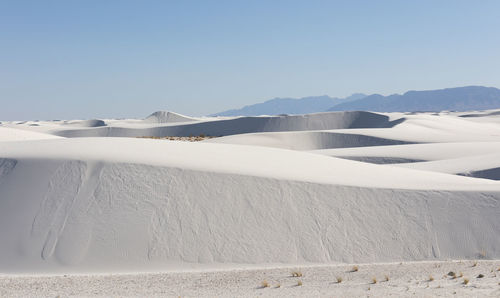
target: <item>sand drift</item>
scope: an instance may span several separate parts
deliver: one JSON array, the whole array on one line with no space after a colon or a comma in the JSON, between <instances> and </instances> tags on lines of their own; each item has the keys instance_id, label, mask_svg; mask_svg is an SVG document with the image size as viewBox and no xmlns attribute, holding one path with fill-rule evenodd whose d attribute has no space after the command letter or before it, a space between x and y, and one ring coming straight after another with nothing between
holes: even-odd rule
<instances>
[{"instance_id":1,"label":"sand drift","mask_svg":"<svg viewBox=\"0 0 500 298\"><path fill-rule=\"evenodd\" d=\"M500 124L494 111L474 112L482 117L459 117L464 113L418 114L351 112L303 115L230 118L192 118L168 112L158 112L143 120L90 120L22 122L3 122L0 128L0 269L3 273L45 272L106 272L151 271L226 265L380 262L500 257L500 183L497 170L500 166ZM201 134L221 137L195 143L137 138L147 136L184 136Z\"/></svg>"}]
</instances>

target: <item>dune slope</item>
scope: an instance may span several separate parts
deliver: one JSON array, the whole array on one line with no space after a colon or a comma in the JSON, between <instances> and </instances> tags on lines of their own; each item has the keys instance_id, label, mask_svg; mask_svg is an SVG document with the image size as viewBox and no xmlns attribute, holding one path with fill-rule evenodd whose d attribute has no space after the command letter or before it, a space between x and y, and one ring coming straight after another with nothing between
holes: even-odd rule
<instances>
[{"instance_id":1,"label":"dune slope","mask_svg":"<svg viewBox=\"0 0 500 298\"><path fill-rule=\"evenodd\" d=\"M152 119L156 123L165 124L146 127L133 127L113 126L99 127L84 129L59 129L52 132L53 134L65 137L129 137L152 136L158 137L167 136L196 136L201 134L213 136L221 136L260 132L293 131L360 128L387 127L395 126L399 121L390 121L389 116L367 112L329 112L327 113L321 113L302 115L270 116L250 117L242 117L226 119L210 118L192 123L184 123L180 121L176 121L173 116L153 115L146 119L146 123ZM171 118L175 121L160 120L164 119Z\"/></svg>"},{"instance_id":2,"label":"dune slope","mask_svg":"<svg viewBox=\"0 0 500 298\"><path fill-rule=\"evenodd\" d=\"M9 241L0 241L0 264L3 272L108 272L165 270L197 265L286 263L293 264L308 262L368 262L457 258L476 258L483 252L494 259L500 256L499 224L497 217L500 212L500 184L495 181L362 163L302 152L249 146L129 139L96 138L33 141L32 146L25 146L25 142L7 142L0 144L0 235Z\"/></svg>"}]
</instances>

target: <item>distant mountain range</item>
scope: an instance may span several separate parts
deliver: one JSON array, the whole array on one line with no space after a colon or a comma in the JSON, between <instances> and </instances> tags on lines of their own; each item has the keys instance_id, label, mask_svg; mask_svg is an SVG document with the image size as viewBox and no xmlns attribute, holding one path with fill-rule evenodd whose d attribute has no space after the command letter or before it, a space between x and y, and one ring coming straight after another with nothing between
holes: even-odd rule
<instances>
[{"instance_id":1,"label":"distant mountain range","mask_svg":"<svg viewBox=\"0 0 500 298\"><path fill-rule=\"evenodd\" d=\"M345 103L366 97L366 94L354 94L345 98L334 98L327 96L314 96L297 99L291 98L277 98L266 101L265 102L246 106L240 109L234 109L214 114L210 116L247 116L268 115L291 114L305 114L319 112L323 112L338 104Z\"/></svg>"},{"instance_id":2,"label":"distant mountain range","mask_svg":"<svg viewBox=\"0 0 500 298\"><path fill-rule=\"evenodd\" d=\"M332 111L369 110L367 111L390 112L439 111L448 110L456 111L483 110L500 108L500 90L496 88L476 86L463 87L424 91L408 91L402 95L396 94L388 96L384 96L376 94L351 102L338 104L328 110Z\"/></svg>"},{"instance_id":3,"label":"distant mountain range","mask_svg":"<svg viewBox=\"0 0 500 298\"><path fill-rule=\"evenodd\" d=\"M328 111L365 111L388 112L443 111L443 110L458 111L481 110L500 108L500 89L491 87L473 86L462 87L423 91L409 91L401 95L397 94L386 96L375 94L367 96L363 94L354 94L351 96L343 99L339 98L332 98L328 96L308 97L299 99L283 98L277 98L258 104L246 106L241 109L236 109L214 114L214 116L245 116L268 115L291 114L303 114Z\"/></svg>"}]
</instances>

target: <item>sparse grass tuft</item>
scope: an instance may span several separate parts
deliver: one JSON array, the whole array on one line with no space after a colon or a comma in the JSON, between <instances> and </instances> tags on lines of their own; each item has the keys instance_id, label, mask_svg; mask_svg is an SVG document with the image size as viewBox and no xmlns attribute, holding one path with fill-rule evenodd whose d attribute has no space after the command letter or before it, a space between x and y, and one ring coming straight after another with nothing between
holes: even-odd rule
<instances>
[{"instance_id":1,"label":"sparse grass tuft","mask_svg":"<svg viewBox=\"0 0 500 298\"><path fill-rule=\"evenodd\" d=\"M482 278L485 276L482 274L480 274L476 277L478 278Z\"/></svg>"},{"instance_id":2,"label":"sparse grass tuft","mask_svg":"<svg viewBox=\"0 0 500 298\"><path fill-rule=\"evenodd\" d=\"M429 279L430 283L432 281L434 281L434 277L431 275L430 274Z\"/></svg>"},{"instance_id":3,"label":"sparse grass tuft","mask_svg":"<svg viewBox=\"0 0 500 298\"><path fill-rule=\"evenodd\" d=\"M456 278L456 273L452 271L450 271L447 275L453 278L453 279Z\"/></svg>"},{"instance_id":4,"label":"sparse grass tuft","mask_svg":"<svg viewBox=\"0 0 500 298\"><path fill-rule=\"evenodd\" d=\"M293 271L292 273L292 277L302 277L303 275L301 271Z\"/></svg>"},{"instance_id":5,"label":"sparse grass tuft","mask_svg":"<svg viewBox=\"0 0 500 298\"><path fill-rule=\"evenodd\" d=\"M279 282L276 286L276 288L280 288L281 286L281 284Z\"/></svg>"},{"instance_id":6,"label":"sparse grass tuft","mask_svg":"<svg viewBox=\"0 0 500 298\"><path fill-rule=\"evenodd\" d=\"M461 271L458 276L459 278L463 277L463 273Z\"/></svg>"},{"instance_id":7,"label":"sparse grass tuft","mask_svg":"<svg viewBox=\"0 0 500 298\"><path fill-rule=\"evenodd\" d=\"M478 254L481 259L485 259L486 257L486 252L485 250L481 250Z\"/></svg>"},{"instance_id":8,"label":"sparse grass tuft","mask_svg":"<svg viewBox=\"0 0 500 298\"><path fill-rule=\"evenodd\" d=\"M469 283L469 279L468 278L464 278L463 283L465 285L467 285Z\"/></svg>"},{"instance_id":9,"label":"sparse grass tuft","mask_svg":"<svg viewBox=\"0 0 500 298\"><path fill-rule=\"evenodd\" d=\"M337 277L336 279L337 283L341 283L343 280L343 278L341 277Z\"/></svg>"},{"instance_id":10,"label":"sparse grass tuft","mask_svg":"<svg viewBox=\"0 0 500 298\"><path fill-rule=\"evenodd\" d=\"M270 287L270 284L265 280L261 282L261 287L264 288Z\"/></svg>"},{"instance_id":11,"label":"sparse grass tuft","mask_svg":"<svg viewBox=\"0 0 500 298\"><path fill-rule=\"evenodd\" d=\"M473 267L475 267L479 264L477 263L479 262L475 261L472 266Z\"/></svg>"},{"instance_id":12,"label":"sparse grass tuft","mask_svg":"<svg viewBox=\"0 0 500 298\"><path fill-rule=\"evenodd\" d=\"M388 275L384 275L384 281L387 282L389 281L389 276Z\"/></svg>"},{"instance_id":13,"label":"sparse grass tuft","mask_svg":"<svg viewBox=\"0 0 500 298\"><path fill-rule=\"evenodd\" d=\"M298 280L297 285L298 286L302 286L303 284L301 280Z\"/></svg>"},{"instance_id":14,"label":"sparse grass tuft","mask_svg":"<svg viewBox=\"0 0 500 298\"><path fill-rule=\"evenodd\" d=\"M377 282L377 280L374 276L372 279L372 284L376 284Z\"/></svg>"},{"instance_id":15,"label":"sparse grass tuft","mask_svg":"<svg viewBox=\"0 0 500 298\"><path fill-rule=\"evenodd\" d=\"M360 269L359 268L356 264L355 267L354 265L351 271L352 272L356 272Z\"/></svg>"}]
</instances>

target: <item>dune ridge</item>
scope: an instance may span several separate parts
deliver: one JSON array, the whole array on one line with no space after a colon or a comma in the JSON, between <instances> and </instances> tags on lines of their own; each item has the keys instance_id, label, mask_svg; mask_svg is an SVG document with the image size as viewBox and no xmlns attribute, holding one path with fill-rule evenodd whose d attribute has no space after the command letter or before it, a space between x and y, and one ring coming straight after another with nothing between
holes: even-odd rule
<instances>
[{"instance_id":1,"label":"dune ridge","mask_svg":"<svg viewBox=\"0 0 500 298\"><path fill-rule=\"evenodd\" d=\"M69 126L60 121L22 122L3 122L0 128L0 236L10 241L0 241L0 266L3 273L36 273L143 272L228 266L318 264L390 262L455 259L499 258L500 181L496 180L500 131L494 114L482 117L479 123L475 117L459 117L464 113L401 113L383 114L360 112L347 112L273 117L207 118L190 123L150 123L142 119L102 120L106 125L101 127ZM196 143L133 137L137 135L195 134L210 132L228 135Z\"/></svg>"}]
</instances>

